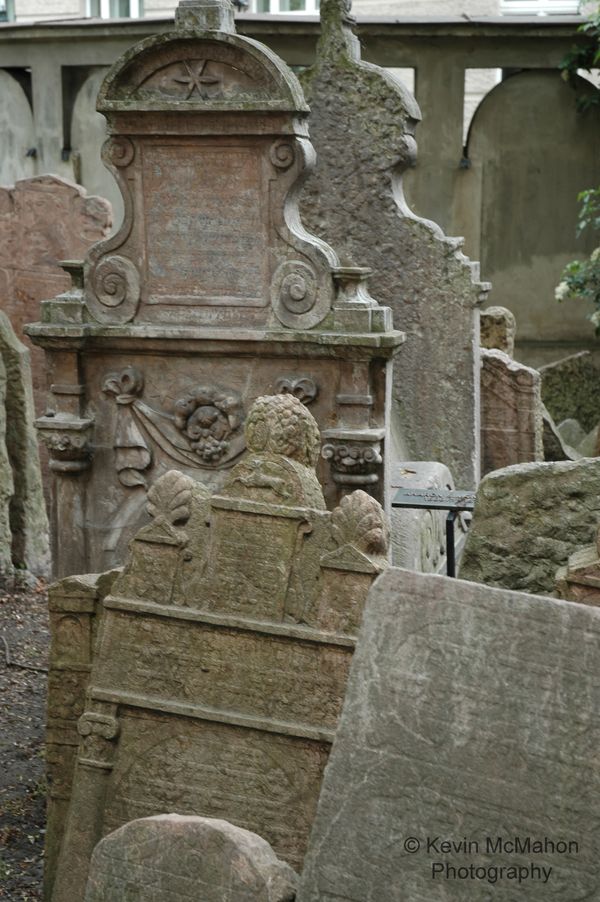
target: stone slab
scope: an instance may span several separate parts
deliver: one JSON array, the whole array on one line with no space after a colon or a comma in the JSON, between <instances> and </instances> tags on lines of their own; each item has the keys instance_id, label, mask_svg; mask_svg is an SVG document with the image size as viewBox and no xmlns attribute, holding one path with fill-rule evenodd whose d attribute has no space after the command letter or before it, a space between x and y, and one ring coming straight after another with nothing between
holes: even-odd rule
<instances>
[{"instance_id":1,"label":"stone slab","mask_svg":"<svg viewBox=\"0 0 600 902\"><path fill-rule=\"evenodd\" d=\"M161 902L183 900L210 902L294 902L297 878L292 869L277 857L267 842L257 835L222 820L169 814L132 821L110 834L99 843L94 851L84 902Z\"/></svg>"},{"instance_id":2,"label":"stone slab","mask_svg":"<svg viewBox=\"0 0 600 902\"><path fill-rule=\"evenodd\" d=\"M461 253L462 239L447 238L435 223L418 218L408 207L402 193L402 176L416 161L415 129L422 117L415 98L392 73L361 60L358 42L351 30L350 4L344 0L323 0L321 7L321 35L315 64L300 75L311 109L309 131L317 152L316 166L302 189L300 208L305 223L337 248L342 260L366 264L374 271L369 283L374 296L393 310L394 325L407 333L406 344L394 362L392 418L398 460L438 461L449 469L460 489L474 489L479 479L480 445L479 402L479 306L489 286L479 282L479 268Z\"/></svg>"},{"instance_id":3,"label":"stone slab","mask_svg":"<svg viewBox=\"0 0 600 902\"><path fill-rule=\"evenodd\" d=\"M514 353L516 330L516 320L512 312L504 307L490 306L480 312L480 343L482 348L490 350L495 349L503 352L512 357Z\"/></svg>"},{"instance_id":4,"label":"stone slab","mask_svg":"<svg viewBox=\"0 0 600 902\"><path fill-rule=\"evenodd\" d=\"M600 368L594 354L584 351L539 368L542 378L542 397L545 405L556 422L569 418L575 418L587 433L595 428L600 421Z\"/></svg>"},{"instance_id":5,"label":"stone slab","mask_svg":"<svg viewBox=\"0 0 600 902\"><path fill-rule=\"evenodd\" d=\"M544 460L543 429L540 376L537 371L518 363L502 350L481 350L481 422L482 468L484 474L513 464Z\"/></svg>"},{"instance_id":6,"label":"stone slab","mask_svg":"<svg viewBox=\"0 0 600 902\"><path fill-rule=\"evenodd\" d=\"M392 568L378 580L369 595L340 723L327 769L297 902L481 902L490 898L502 902L568 902L600 898L599 852L600 774L596 752L600 738L600 676L597 651L600 634L600 611L571 603L484 587L438 576L423 575Z\"/></svg>"},{"instance_id":7,"label":"stone slab","mask_svg":"<svg viewBox=\"0 0 600 902\"><path fill-rule=\"evenodd\" d=\"M556 569L565 565L570 554L594 540L600 516L600 460L584 458L580 460L521 464L487 474L479 487L473 518L468 534L460 570L462 578L497 586L536 593L553 594Z\"/></svg>"}]
</instances>

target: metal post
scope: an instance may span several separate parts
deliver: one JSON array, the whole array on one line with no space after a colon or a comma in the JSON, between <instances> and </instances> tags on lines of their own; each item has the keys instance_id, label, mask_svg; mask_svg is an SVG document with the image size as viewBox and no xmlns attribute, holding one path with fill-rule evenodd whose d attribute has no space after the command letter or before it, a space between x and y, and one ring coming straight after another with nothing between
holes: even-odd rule
<instances>
[{"instance_id":1,"label":"metal post","mask_svg":"<svg viewBox=\"0 0 600 902\"><path fill-rule=\"evenodd\" d=\"M454 510L450 510L447 516L446 523L446 544L447 566L447 577L456 577L455 546L455 540L454 527L455 521L458 515L458 511Z\"/></svg>"}]
</instances>

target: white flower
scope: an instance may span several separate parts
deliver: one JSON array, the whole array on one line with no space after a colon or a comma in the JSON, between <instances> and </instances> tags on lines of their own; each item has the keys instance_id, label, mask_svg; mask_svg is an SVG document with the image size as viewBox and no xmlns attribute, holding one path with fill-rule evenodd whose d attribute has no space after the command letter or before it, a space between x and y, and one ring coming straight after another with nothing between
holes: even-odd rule
<instances>
[{"instance_id":1,"label":"white flower","mask_svg":"<svg viewBox=\"0 0 600 902\"><path fill-rule=\"evenodd\" d=\"M593 263L600 262L600 247L599 245L591 254L590 259Z\"/></svg>"},{"instance_id":2,"label":"white flower","mask_svg":"<svg viewBox=\"0 0 600 902\"><path fill-rule=\"evenodd\" d=\"M593 314L590 315L590 319L593 325L596 327L600 326L600 310L596 310Z\"/></svg>"},{"instance_id":3,"label":"white flower","mask_svg":"<svg viewBox=\"0 0 600 902\"><path fill-rule=\"evenodd\" d=\"M569 296L570 292L569 286L566 281L562 281L555 289L555 297L557 301L563 301Z\"/></svg>"}]
</instances>

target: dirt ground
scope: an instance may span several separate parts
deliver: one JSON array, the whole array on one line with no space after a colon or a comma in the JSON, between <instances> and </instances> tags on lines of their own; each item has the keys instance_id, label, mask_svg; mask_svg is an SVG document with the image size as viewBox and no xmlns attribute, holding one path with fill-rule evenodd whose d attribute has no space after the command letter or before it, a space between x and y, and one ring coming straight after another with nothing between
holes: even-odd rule
<instances>
[{"instance_id":1,"label":"dirt ground","mask_svg":"<svg viewBox=\"0 0 600 902\"><path fill-rule=\"evenodd\" d=\"M42 858L45 823L45 792L44 729L47 679L48 637L47 597L44 586L39 585L34 589L10 593L0 590L0 901L5 902L32 902L42 899Z\"/></svg>"}]
</instances>

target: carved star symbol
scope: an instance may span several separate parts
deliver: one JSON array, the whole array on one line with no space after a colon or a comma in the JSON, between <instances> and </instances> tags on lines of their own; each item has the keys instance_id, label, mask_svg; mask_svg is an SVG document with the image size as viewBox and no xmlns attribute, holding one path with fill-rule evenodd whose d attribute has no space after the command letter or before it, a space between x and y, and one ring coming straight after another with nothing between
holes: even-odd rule
<instances>
[{"instance_id":1,"label":"carved star symbol","mask_svg":"<svg viewBox=\"0 0 600 902\"><path fill-rule=\"evenodd\" d=\"M188 75L180 77L174 77L174 81L180 84L187 86L187 93L184 99L188 100L196 89L199 95L203 99L208 99L209 96L205 89L205 86L219 84L221 83L221 77L205 74L205 70L208 61L204 60L199 63L196 72L192 67L191 63L187 61L182 62Z\"/></svg>"}]
</instances>

